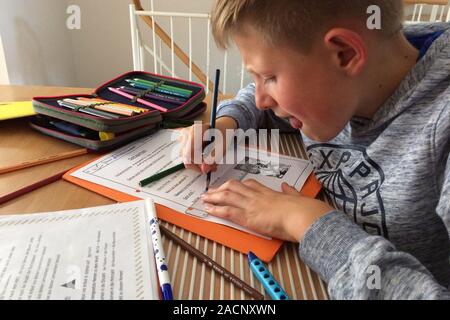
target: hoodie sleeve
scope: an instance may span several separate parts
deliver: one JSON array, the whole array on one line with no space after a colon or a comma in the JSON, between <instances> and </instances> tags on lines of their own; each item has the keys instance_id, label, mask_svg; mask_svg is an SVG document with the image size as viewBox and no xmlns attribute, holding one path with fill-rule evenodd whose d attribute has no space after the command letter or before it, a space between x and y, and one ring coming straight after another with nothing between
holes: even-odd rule
<instances>
[{"instance_id":1,"label":"hoodie sleeve","mask_svg":"<svg viewBox=\"0 0 450 320\"><path fill-rule=\"evenodd\" d=\"M262 128L267 129L278 129L282 132L288 133L289 132L299 132L291 127L287 121L279 118L270 110L261 110L256 107L255 98L255 84L251 83L246 87L240 90L233 99L222 101L219 105L217 111L217 118L224 117L231 117L238 123L238 127L244 130L253 129L258 129Z\"/></svg>"},{"instance_id":2,"label":"hoodie sleeve","mask_svg":"<svg viewBox=\"0 0 450 320\"><path fill-rule=\"evenodd\" d=\"M330 296L334 299L450 299L449 288L442 287L425 267L413 256L407 253L396 250L394 245L383 237L370 235L352 221L342 212L335 211L320 218L309 228L299 246L299 253L302 259L327 282ZM450 115L448 105L439 116L432 141L435 151L436 184L440 199L436 208L436 213L441 217L450 235L450 159L449 155L450 145Z\"/></svg>"}]
</instances>

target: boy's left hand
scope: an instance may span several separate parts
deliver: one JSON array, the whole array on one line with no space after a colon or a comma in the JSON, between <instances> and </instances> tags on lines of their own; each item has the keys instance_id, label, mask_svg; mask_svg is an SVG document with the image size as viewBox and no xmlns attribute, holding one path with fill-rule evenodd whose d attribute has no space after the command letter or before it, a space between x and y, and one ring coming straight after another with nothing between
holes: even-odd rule
<instances>
[{"instance_id":1,"label":"boy's left hand","mask_svg":"<svg viewBox=\"0 0 450 320\"><path fill-rule=\"evenodd\" d=\"M202 195L202 199L209 214L226 219L259 233L286 241L297 242L301 241L309 227L320 217L335 209L324 202L314 199L302 196L293 188L284 183L282 186L282 192L276 192L254 180L247 180L242 182L235 180L231 180L216 189L211 188L209 192Z\"/></svg>"}]
</instances>

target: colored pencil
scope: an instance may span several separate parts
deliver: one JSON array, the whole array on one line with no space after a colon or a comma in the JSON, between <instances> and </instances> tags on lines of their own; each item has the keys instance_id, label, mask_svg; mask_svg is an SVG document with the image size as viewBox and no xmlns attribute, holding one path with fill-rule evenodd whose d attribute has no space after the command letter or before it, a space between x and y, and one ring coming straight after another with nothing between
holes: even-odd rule
<instances>
[{"instance_id":1,"label":"colored pencil","mask_svg":"<svg viewBox=\"0 0 450 320\"><path fill-rule=\"evenodd\" d=\"M64 171L52 176L20 189L6 195L0 197L0 205L26 194L39 188L52 183L61 179L62 177L69 170L64 170Z\"/></svg>"},{"instance_id":2,"label":"colored pencil","mask_svg":"<svg viewBox=\"0 0 450 320\"><path fill-rule=\"evenodd\" d=\"M186 169L184 163L181 163L168 169L155 174L139 182L139 185L142 187L146 186L151 183L155 181L159 180L167 176L180 170Z\"/></svg>"},{"instance_id":3,"label":"colored pencil","mask_svg":"<svg viewBox=\"0 0 450 320\"><path fill-rule=\"evenodd\" d=\"M143 94L142 98L143 97L170 103L180 105L185 103L186 99L171 96L166 94L162 94L153 92L149 92L145 90L132 87L129 87L123 86L117 89L119 89L120 90L130 94L135 95Z\"/></svg>"},{"instance_id":4,"label":"colored pencil","mask_svg":"<svg viewBox=\"0 0 450 320\"><path fill-rule=\"evenodd\" d=\"M164 112L168 111L168 109L145 100L140 98L137 98L136 100L137 102L152 108L160 111ZM109 90L117 94L130 99L134 99L135 98L133 95L123 92L118 89L110 87L108 87Z\"/></svg>"},{"instance_id":5,"label":"colored pencil","mask_svg":"<svg viewBox=\"0 0 450 320\"><path fill-rule=\"evenodd\" d=\"M217 263L211 258L192 246L188 243L176 235L160 224L160 231L168 238L186 250L200 261L204 263L236 286L252 297L256 300L263 300L264 296L259 292L229 271Z\"/></svg>"},{"instance_id":6,"label":"colored pencil","mask_svg":"<svg viewBox=\"0 0 450 320\"><path fill-rule=\"evenodd\" d=\"M35 166L60 160L74 157L86 154L88 153L88 150L85 148L81 149L78 149L71 151L64 152L31 160L8 166L0 168L0 174L11 172L26 168Z\"/></svg>"},{"instance_id":7,"label":"colored pencil","mask_svg":"<svg viewBox=\"0 0 450 320\"><path fill-rule=\"evenodd\" d=\"M152 86L149 85L141 82L137 82L130 80L126 80L129 84L130 86L135 87L140 89L149 90L156 92L170 95L182 98L187 99L191 96L189 95L184 93L178 92L173 91L158 87Z\"/></svg>"},{"instance_id":8,"label":"colored pencil","mask_svg":"<svg viewBox=\"0 0 450 320\"><path fill-rule=\"evenodd\" d=\"M146 80L137 78L135 78L130 81L132 81L149 85L149 86L156 87L169 90L174 92L178 92L182 94L190 95L192 94L192 90L185 89L178 87L173 86L162 83L161 84L156 82Z\"/></svg>"}]
</instances>

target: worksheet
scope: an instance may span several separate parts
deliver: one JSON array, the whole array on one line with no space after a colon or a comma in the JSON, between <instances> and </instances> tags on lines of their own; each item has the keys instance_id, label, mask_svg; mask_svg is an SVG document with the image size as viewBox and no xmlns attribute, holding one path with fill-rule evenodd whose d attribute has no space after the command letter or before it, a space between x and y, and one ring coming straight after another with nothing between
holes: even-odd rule
<instances>
[{"instance_id":1,"label":"worksheet","mask_svg":"<svg viewBox=\"0 0 450 320\"><path fill-rule=\"evenodd\" d=\"M0 300L102 300L159 299L157 276L151 240L149 222L144 201L136 201L127 203L48 213L4 216L0 217Z\"/></svg>"},{"instance_id":2,"label":"worksheet","mask_svg":"<svg viewBox=\"0 0 450 320\"><path fill-rule=\"evenodd\" d=\"M200 200L200 196L205 192L206 176L192 170L184 169L143 187L138 186L141 180L172 167L182 162L179 153L180 146L177 139L179 134L177 130L160 130L160 131L129 144L106 155L72 173L72 176L114 189L139 198L151 197L156 202L182 213L191 215L197 218L229 226L255 234L249 230L226 220L211 216L206 213ZM220 164L217 171L212 173L211 186L216 187L231 179L236 179L240 181L247 179L254 179L277 191L281 191L281 183L286 182L299 191L312 171L312 166L309 161L286 156L270 154L264 151L239 145L235 150L236 159L242 159L233 164Z\"/></svg>"}]
</instances>

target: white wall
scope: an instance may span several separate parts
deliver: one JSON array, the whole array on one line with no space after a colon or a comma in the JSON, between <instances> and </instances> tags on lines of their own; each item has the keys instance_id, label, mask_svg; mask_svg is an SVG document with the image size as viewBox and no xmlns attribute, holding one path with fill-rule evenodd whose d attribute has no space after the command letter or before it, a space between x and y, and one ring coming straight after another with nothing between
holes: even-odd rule
<instances>
[{"instance_id":1,"label":"white wall","mask_svg":"<svg viewBox=\"0 0 450 320\"><path fill-rule=\"evenodd\" d=\"M73 55L71 51L71 43L68 31L65 27L65 14L66 6L65 1L55 0L40 0L36 1L22 0L1 0L0 5L0 27L10 81L13 84L71 85L75 85L76 81L74 73L75 67L73 61Z\"/></svg>"},{"instance_id":2,"label":"white wall","mask_svg":"<svg viewBox=\"0 0 450 320\"><path fill-rule=\"evenodd\" d=\"M8 71L7 70L6 61L4 53L3 44L1 37L1 33L0 35L0 85L3 85L10 84L9 79Z\"/></svg>"},{"instance_id":3,"label":"white wall","mask_svg":"<svg viewBox=\"0 0 450 320\"><path fill-rule=\"evenodd\" d=\"M129 5L132 0L0 0L0 31L3 41L10 81L14 84L30 84L66 86L95 87L116 76L133 69L129 15ZM168 11L208 13L214 0L154 0L156 11ZM194 18L193 23L193 61L206 71L206 27ZM240 57L236 50L232 50L229 57L229 64L234 66L227 70L230 79L227 84L227 92L234 92L240 87ZM73 4L81 7L81 30L69 30L66 26L66 19L70 16L66 12L67 7ZM175 42L188 52L187 21L175 18ZM212 53L210 72L211 78L215 68L223 68L223 52L216 49L211 38ZM147 45L152 46L152 32L139 18L143 39ZM178 62L175 68L177 75L185 79L189 78L188 70ZM145 60L145 70L153 71L153 61L148 54ZM156 21L169 33L169 21L161 18ZM150 10L150 0L140 0L145 9ZM167 58L170 51L162 44L162 55Z\"/></svg>"},{"instance_id":4,"label":"white wall","mask_svg":"<svg viewBox=\"0 0 450 320\"><path fill-rule=\"evenodd\" d=\"M3 37L3 41L10 80L12 84L94 87L124 72L132 70L132 60L129 9L130 0L1 0L0 5L0 31ZM213 0L155 0L155 9L189 12L208 12ZM81 10L81 30L69 30L66 26L67 15L66 10L69 5L78 5ZM140 22L146 43L151 46L151 33L144 24ZM153 59L147 58L147 70L153 70ZM145 9L150 9L150 0L141 0ZM178 41L187 44L186 36ZM186 76L178 67L182 77Z\"/></svg>"}]
</instances>

